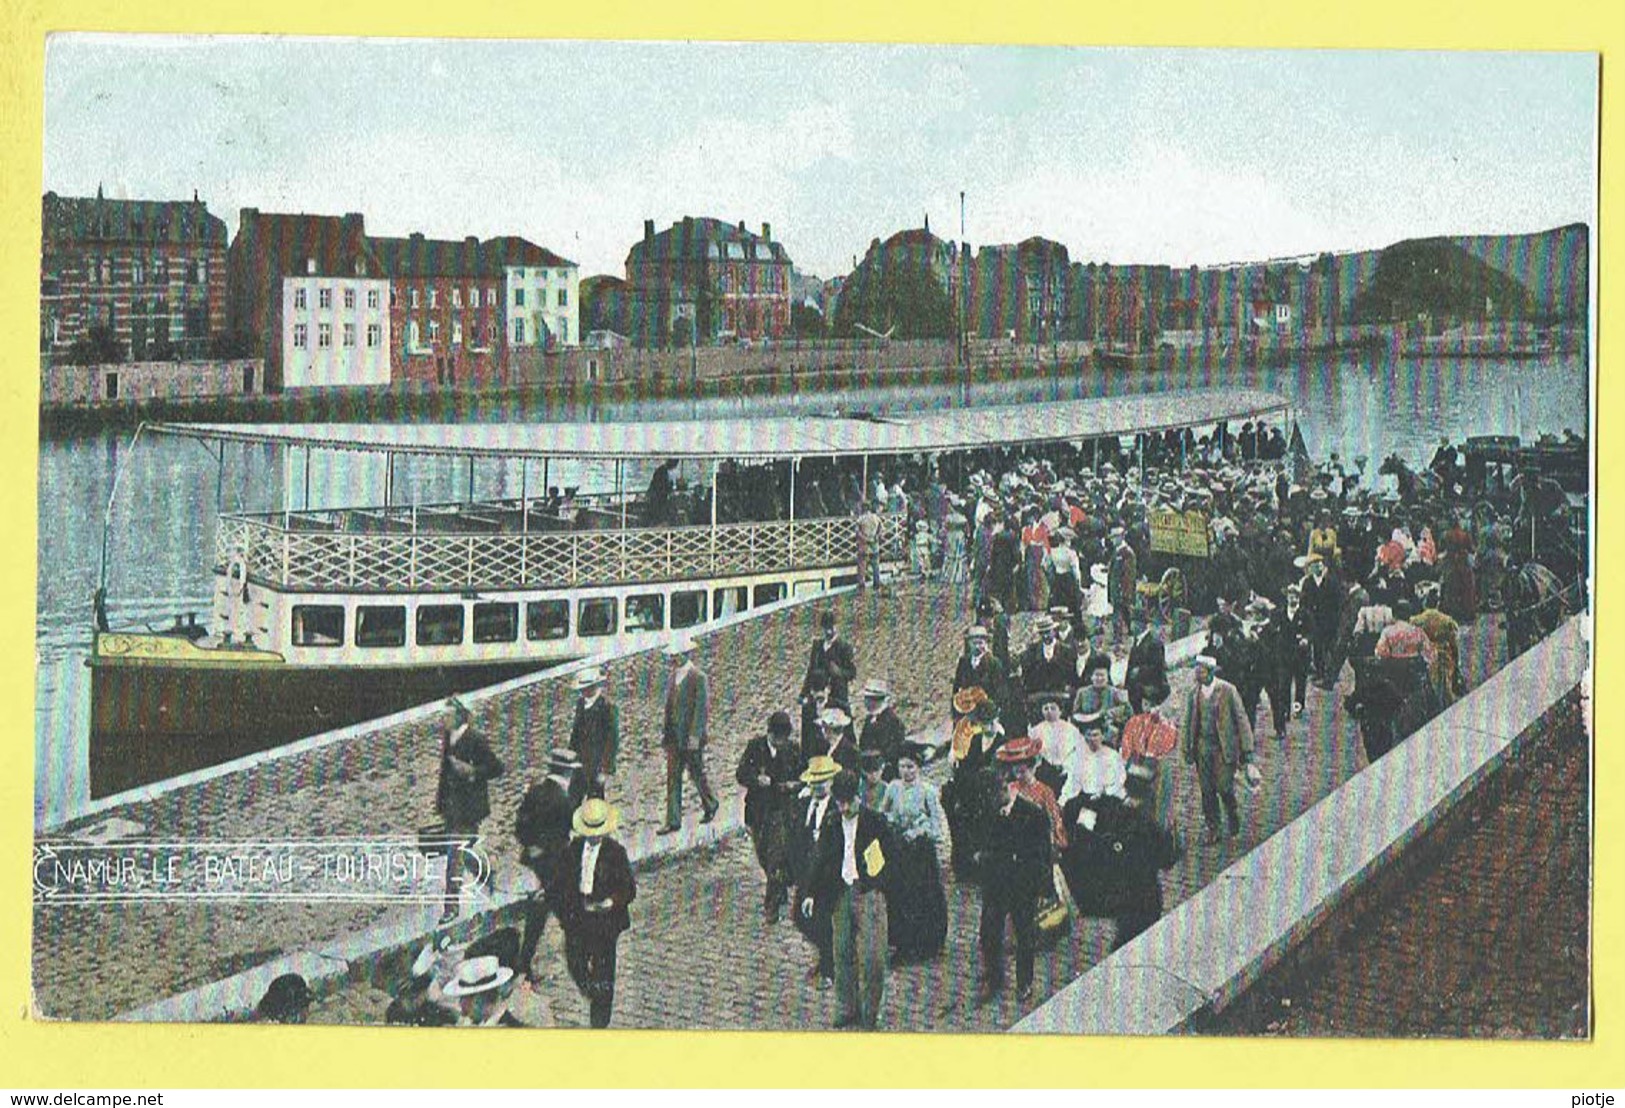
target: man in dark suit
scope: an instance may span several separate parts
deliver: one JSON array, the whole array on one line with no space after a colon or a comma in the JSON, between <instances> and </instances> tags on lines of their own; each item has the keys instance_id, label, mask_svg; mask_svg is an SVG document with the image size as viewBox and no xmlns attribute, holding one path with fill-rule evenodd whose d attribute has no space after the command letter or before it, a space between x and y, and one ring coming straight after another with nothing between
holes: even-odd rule
<instances>
[{"instance_id":1,"label":"man in dark suit","mask_svg":"<svg viewBox=\"0 0 1625 1108\"><path fill-rule=\"evenodd\" d=\"M907 737L904 725L891 704L889 684L884 678L872 678L865 684L862 694L865 712L858 744L860 752L874 751L880 755L884 769L883 778L888 781L896 777L896 763Z\"/></svg>"},{"instance_id":2,"label":"man in dark suit","mask_svg":"<svg viewBox=\"0 0 1625 1108\"><path fill-rule=\"evenodd\" d=\"M1154 707L1167 699L1170 689L1167 674L1166 651L1161 635L1147 619L1137 618L1138 626L1128 655L1125 685L1134 714L1140 714L1147 705Z\"/></svg>"},{"instance_id":3,"label":"man in dark suit","mask_svg":"<svg viewBox=\"0 0 1625 1108\"><path fill-rule=\"evenodd\" d=\"M952 689L955 694L969 688L981 688L998 710L999 717L1008 734L1021 734L1026 728L1025 705L1021 703L1003 666L992 653L990 631L978 624L967 631L965 650L957 663Z\"/></svg>"},{"instance_id":4,"label":"man in dark suit","mask_svg":"<svg viewBox=\"0 0 1625 1108\"><path fill-rule=\"evenodd\" d=\"M609 1026L612 1011L618 938L630 925L628 906L636 896L635 880L625 849L610 836L618 824L618 811L602 799L590 798L576 811L571 827L580 838L569 847L559 880L558 910L565 937L567 966L575 983L589 1002L591 1027L602 1028Z\"/></svg>"},{"instance_id":5,"label":"man in dark suit","mask_svg":"<svg viewBox=\"0 0 1625 1108\"><path fill-rule=\"evenodd\" d=\"M857 672L854 653L851 645L838 637L834 611L824 610L819 617L821 635L812 645L801 693L803 700L811 694L814 674L821 672L828 678L831 700L843 706L849 705L850 682L855 679Z\"/></svg>"},{"instance_id":6,"label":"man in dark suit","mask_svg":"<svg viewBox=\"0 0 1625 1108\"><path fill-rule=\"evenodd\" d=\"M789 807L793 817L789 824L789 868L797 891L793 906L793 921L797 929L817 949L818 957L807 978L815 984L826 985L833 979L832 937L828 905L810 901L811 885L818 844L827 826L838 818L838 807L831 796L831 786L841 767L827 755L811 756L800 778L807 790Z\"/></svg>"},{"instance_id":7,"label":"man in dark suit","mask_svg":"<svg viewBox=\"0 0 1625 1108\"><path fill-rule=\"evenodd\" d=\"M472 713L460 699L454 697L446 703L451 716L442 734L440 770L435 810L445 823L445 836L448 843L444 910L440 922L446 923L457 917L460 904L462 851L456 843L477 838L480 824L490 813L488 782L504 774L505 767L492 751L484 738L472 725Z\"/></svg>"},{"instance_id":8,"label":"man in dark suit","mask_svg":"<svg viewBox=\"0 0 1625 1108\"><path fill-rule=\"evenodd\" d=\"M1019 780L1012 764L1000 766L997 798L982 824L978 849L973 857L983 890L979 938L982 963L982 983L977 1000L978 1006L989 1002L1004 988L1004 934L1007 918L1015 931L1017 988L1022 1000L1029 998L1032 990L1037 901L1051 878L1051 819L1039 806L1018 793Z\"/></svg>"},{"instance_id":9,"label":"man in dark suit","mask_svg":"<svg viewBox=\"0 0 1625 1108\"><path fill-rule=\"evenodd\" d=\"M708 823L715 817L719 804L713 795L706 776L703 757L707 741L709 687L707 675L692 662L693 641L685 637L673 641L665 650L674 666L667 687L662 740L667 766L667 798L666 821L658 830L658 834L670 834L680 829L682 814L682 779L686 770L698 790L702 809L702 822Z\"/></svg>"},{"instance_id":10,"label":"man in dark suit","mask_svg":"<svg viewBox=\"0 0 1625 1108\"><path fill-rule=\"evenodd\" d=\"M618 710L604 694L606 680L603 670L593 667L577 673L574 685L579 694L571 733L570 748L579 756L583 777L591 796L601 797L605 796L605 778L615 772L619 741Z\"/></svg>"},{"instance_id":11,"label":"man in dark suit","mask_svg":"<svg viewBox=\"0 0 1625 1108\"><path fill-rule=\"evenodd\" d=\"M1038 698L1049 697L1060 703L1070 703L1078 681L1076 652L1059 641L1059 628L1055 619L1046 612L1038 617L1035 625L1039 637L1025 649L1020 660L1021 681L1028 703L1028 722L1036 721L1041 715Z\"/></svg>"},{"instance_id":12,"label":"man in dark suit","mask_svg":"<svg viewBox=\"0 0 1625 1108\"><path fill-rule=\"evenodd\" d=\"M572 750L556 749L549 754L549 772L542 780L529 788L520 802L515 822L515 838L521 849L521 860L537 878L538 888L526 904L524 929L517 966L533 981L532 963L549 915L557 910L558 874L568 851L573 814L585 796L586 789L579 773L579 760Z\"/></svg>"},{"instance_id":13,"label":"man in dark suit","mask_svg":"<svg viewBox=\"0 0 1625 1108\"><path fill-rule=\"evenodd\" d=\"M766 881L763 905L765 922L770 926L778 922L791 880L789 837L794 795L801 787L800 775L804 765L799 746L793 741L790 714L780 711L770 716L765 734L749 740L737 766L736 781L745 788L744 821L749 831Z\"/></svg>"},{"instance_id":14,"label":"man in dark suit","mask_svg":"<svg viewBox=\"0 0 1625 1108\"><path fill-rule=\"evenodd\" d=\"M1339 579L1329 569L1322 556L1311 554L1306 557L1307 573L1301 585L1301 597L1306 616L1313 658L1314 680L1323 690L1332 688L1338 676L1332 669L1334 649L1337 638L1344 590Z\"/></svg>"},{"instance_id":15,"label":"man in dark suit","mask_svg":"<svg viewBox=\"0 0 1625 1108\"><path fill-rule=\"evenodd\" d=\"M888 823L880 814L860 807L857 777L849 771L842 771L835 779L831 791L839 810L838 817L826 824L819 838L811 879L802 906L807 915L821 908L831 917L833 967L841 1014L833 1026L873 1030L877 1025L886 983L888 934L884 891L890 876L889 860L896 855Z\"/></svg>"}]
</instances>

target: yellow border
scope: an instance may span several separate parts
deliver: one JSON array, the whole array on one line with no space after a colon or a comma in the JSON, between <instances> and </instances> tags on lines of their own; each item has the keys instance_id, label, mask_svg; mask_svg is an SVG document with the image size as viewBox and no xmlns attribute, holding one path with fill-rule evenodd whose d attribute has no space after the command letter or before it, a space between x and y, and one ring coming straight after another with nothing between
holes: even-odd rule
<instances>
[{"instance_id":1,"label":"yellow border","mask_svg":"<svg viewBox=\"0 0 1625 1108\"><path fill-rule=\"evenodd\" d=\"M31 828L34 566L25 552L4 565L0 657L7 728L0 750L0 781L11 783L0 871L0 1002L0 1085L45 1089L252 1085L622 1084L747 1085L1154 1083L1168 1085L1625 1087L1621 1026L1622 862L1619 846L1622 715L1614 652L1603 650L1599 728L1597 837L1595 942L1596 1041L1589 1044L1121 1041L765 1034L472 1035L367 1029L183 1028L40 1024L26 1020L30 914L24 889ZM593 38L697 38L979 42L1601 50L1604 104L1625 104L1625 22L1609 0L1450 0L1424 5L1398 0L1331 5L1288 0L1099 5L1096 11L1035 0L899 0L774 4L672 0L633 4L517 6L497 0L436 4L289 0L261 13L236 0L195 0L185 5L16 0L0 4L0 130L6 156L0 163L0 373L3 467L0 503L14 553L34 551L37 438L35 352L44 34L52 30L504 36L522 28L538 36ZM1602 235L1592 241L1600 261L1599 352L1603 368L1618 360L1607 324L1623 322L1620 269L1602 243L1616 246L1625 210L1620 183L1621 115L1603 114ZM1612 492L1622 461L1606 367L1599 375L1599 488ZM1598 517L1603 548L1616 531L1617 501L1604 499ZM1599 639L1625 633L1616 610L1604 609Z\"/></svg>"}]
</instances>

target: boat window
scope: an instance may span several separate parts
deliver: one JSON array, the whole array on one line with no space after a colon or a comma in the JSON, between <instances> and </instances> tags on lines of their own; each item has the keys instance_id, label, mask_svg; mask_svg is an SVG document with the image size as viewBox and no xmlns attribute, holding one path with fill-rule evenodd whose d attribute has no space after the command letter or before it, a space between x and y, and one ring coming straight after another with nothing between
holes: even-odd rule
<instances>
[{"instance_id":1,"label":"boat window","mask_svg":"<svg viewBox=\"0 0 1625 1108\"><path fill-rule=\"evenodd\" d=\"M503 643L516 641L518 636L518 604L510 602L493 602L489 603L476 603L473 607L473 642L478 643Z\"/></svg>"},{"instance_id":2,"label":"boat window","mask_svg":"<svg viewBox=\"0 0 1625 1108\"><path fill-rule=\"evenodd\" d=\"M570 626L570 609L567 599L533 601L527 604L526 635L528 640L535 641L559 639L568 637Z\"/></svg>"},{"instance_id":3,"label":"boat window","mask_svg":"<svg viewBox=\"0 0 1625 1108\"><path fill-rule=\"evenodd\" d=\"M664 629L664 596L658 593L630 596L626 599L625 612L625 628L626 632L651 631L659 631Z\"/></svg>"},{"instance_id":4,"label":"boat window","mask_svg":"<svg viewBox=\"0 0 1625 1108\"><path fill-rule=\"evenodd\" d=\"M855 574L834 575L830 580L830 586L831 590L855 586L859 584L860 578Z\"/></svg>"},{"instance_id":5,"label":"boat window","mask_svg":"<svg viewBox=\"0 0 1625 1108\"><path fill-rule=\"evenodd\" d=\"M748 606L748 592L745 586L724 587L713 590L712 619L719 619L746 610Z\"/></svg>"},{"instance_id":6,"label":"boat window","mask_svg":"<svg viewBox=\"0 0 1625 1108\"><path fill-rule=\"evenodd\" d=\"M295 646L340 646L344 644L345 626L345 609L339 605L295 605L292 610L292 641Z\"/></svg>"},{"instance_id":7,"label":"boat window","mask_svg":"<svg viewBox=\"0 0 1625 1108\"><path fill-rule=\"evenodd\" d=\"M406 611L404 606L363 606L357 608L355 642L358 647L399 647L405 645L406 633Z\"/></svg>"},{"instance_id":8,"label":"boat window","mask_svg":"<svg viewBox=\"0 0 1625 1108\"><path fill-rule=\"evenodd\" d=\"M804 579L795 582L793 595L797 597L809 596L819 593L823 590L823 579Z\"/></svg>"},{"instance_id":9,"label":"boat window","mask_svg":"<svg viewBox=\"0 0 1625 1108\"><path fill-rule=\"evenodd\" d=\"M580 600L578 608L578 634L583 637L599 637L615 634L617 626L617 602L615 597L600 597Z\"/></svg>"},{"instance_id":10,"label":"boat window","mask_svg":"<svg viewBox=\"0 0 1625 1108\"><path fill-rule=\"evenodd\" d=\"M671 628L680 629L697 625L705 621L706 611L706 595L704 590L674 592L671 597Z\"/></svg>"},{"instance_id":11,"label":"boat window","mask_svg":"<svg viewBox=\"0 0 1625 1108\"><path fill-rule=\"evenodd\" d=\"M416 641L419 646L440 646L461 644L464 637L464 607L460 604L446 605L424 605L417 608Z\"/></svg>"},{"instance_id":12,"label":"boat window","mask_svg":"<svg viewBox=\"0 0 1625 1108\"><path fill-rule=\"evenodd\" d=\"M755 585L753 592L752 606L757 607L783 600L786 595L786 585L782 582L773 582Z\"/></svg>"}]
</instances>

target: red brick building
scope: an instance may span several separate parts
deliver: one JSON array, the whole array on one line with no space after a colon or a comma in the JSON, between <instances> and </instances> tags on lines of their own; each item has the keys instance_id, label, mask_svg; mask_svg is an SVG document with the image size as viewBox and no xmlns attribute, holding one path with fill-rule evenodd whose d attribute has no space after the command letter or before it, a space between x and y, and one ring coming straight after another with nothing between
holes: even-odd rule
<instances>
[{"instance_id":1,"label":"red brick building","mask_svg":"<svg viewBox=\"0 0 1625 1108\"><path fill-rule=\"evenodd\" d=\"M483 386L507 382L503 271L477 239L471 236L459 241L430 240L418 233L406 238L369 237L368 244L390 279L389 308L393 341L390 353L391 380L438 386Z\"/></svg>"},{"instance_id":2,"label":"red brick building","mask_svg":"<svg viewBox=\"0 0 1625 1108\"><path fill-rule=\"evenodd\" d=\"M771 239L771 225L764 223L760 236L748 230L742 220L737 225L707 217L685 217L657 235L652 220L645 220L644 237L630 249L626 262L633 340L641 346L683 345L740 339L777 339L790 334L791 260L781 245Z\"/></svg>"},{"instance_id":3,"label":"red brick building","mask_svg":"<svg viewBox=\"0 0 1625 1108\"><path fill-rule=\"evenodd\" d=\"M108 200L99 189L94 198L63 197L48 191L42 200L41 309L40 351L47 356L60 357L93 327L108 327L130 360L206 357L210 340L226 330L226 227L195 195L192 201Z\"/></svg>"}]
</instances>

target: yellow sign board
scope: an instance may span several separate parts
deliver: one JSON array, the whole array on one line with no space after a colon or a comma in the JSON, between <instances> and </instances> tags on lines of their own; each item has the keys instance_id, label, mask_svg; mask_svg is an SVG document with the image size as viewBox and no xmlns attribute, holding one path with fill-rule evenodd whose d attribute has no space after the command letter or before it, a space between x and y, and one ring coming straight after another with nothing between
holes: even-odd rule
<instances>
[{"instance_id":1,"label":"yellow sign board","mask_svg":"<svg viewBox=\"0 0 1625 1108\"><path fill-rule=\"evenodd\" d=\"M1205 558L1210 555L1208 518L1205 513L1194 510L1182 512L1171 510L1157 510L1150 513L1150 549L1154 552Z\"/></svg>"}]
</instances>

